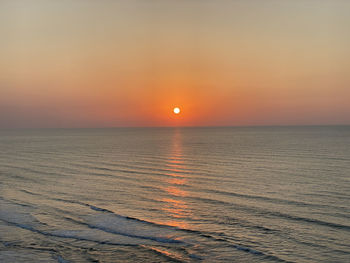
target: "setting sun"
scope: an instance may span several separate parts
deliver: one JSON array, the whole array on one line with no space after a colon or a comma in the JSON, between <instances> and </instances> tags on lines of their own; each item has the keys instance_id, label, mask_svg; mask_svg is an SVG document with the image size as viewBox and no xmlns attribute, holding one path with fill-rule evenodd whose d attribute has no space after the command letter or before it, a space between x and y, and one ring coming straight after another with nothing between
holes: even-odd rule
<instances>
[{"instance_id":1,"label":"setting sun","mask_svg":"<svg viewBox=\"0 0 350 263\"><path fill-rule=\"evenodd\" d=\"M175 114L179 114L180 112L180 108L176 107L173 109L173 111Z\"/></svg>"}]
</instances>

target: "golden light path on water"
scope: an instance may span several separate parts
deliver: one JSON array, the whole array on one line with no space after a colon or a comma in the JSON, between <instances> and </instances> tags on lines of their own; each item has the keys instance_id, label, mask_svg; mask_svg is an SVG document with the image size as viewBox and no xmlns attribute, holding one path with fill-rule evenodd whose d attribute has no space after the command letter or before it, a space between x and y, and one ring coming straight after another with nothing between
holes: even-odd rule
<instances>
[{"instance_id":1,"label":"golden light path on water","mask_svg":"<svg viewBox=\"0 0 350 263\"><path fill-rule=\"evenodd\" d=\"M164 205L163 204L162 210L164 211L174 219L166 222L162 222L162 224L188 229L189 225L183 219L192 215L188 205L184 199L184 197L188 196L188 192L181 187L189 183L185 176L180 174L180 173L184 167L181 131L177 130L173 135L170 153L168 161L168 166L171 167L172 172L167 175L171 176L164 179L166 186L163 190L169 195L161 199Z\"/></svg>"}]
</instances>

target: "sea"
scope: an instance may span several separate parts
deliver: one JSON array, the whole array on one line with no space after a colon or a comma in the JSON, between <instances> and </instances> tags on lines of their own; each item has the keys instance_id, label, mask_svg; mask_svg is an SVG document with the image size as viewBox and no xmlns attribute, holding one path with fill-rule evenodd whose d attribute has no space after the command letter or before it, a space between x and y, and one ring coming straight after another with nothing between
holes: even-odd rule
<instances>
[{"instance_id":1,"label":"sea","mask_svg":"<svg viewBox=\"0 0 350 263\"><path fill-rule=\"evenodd\" d=\"M286 126L282 127L208 127L69 129L32 129L0 130L0 263L22 262L272 262L350 262L350 126Z\"/></svg>"}]
</instances>

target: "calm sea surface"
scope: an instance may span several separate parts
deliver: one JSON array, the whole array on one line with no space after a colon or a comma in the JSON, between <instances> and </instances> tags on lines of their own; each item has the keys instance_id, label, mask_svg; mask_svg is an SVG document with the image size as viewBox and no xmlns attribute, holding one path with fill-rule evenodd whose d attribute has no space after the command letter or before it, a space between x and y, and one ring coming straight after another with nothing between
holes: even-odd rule
<instances>
[{"instance_id":1,"label":"calm sea surface","mask_svg":"<svg viewBox=\"0 0 350 263\"><path fill-rule=\"evenodd\" d=\"M0 131L0 262L238 262L350 262L350 126L334 126L330 127L272 127L250 128L158 128L7 130Z\"/></svg>"}]
</instances>

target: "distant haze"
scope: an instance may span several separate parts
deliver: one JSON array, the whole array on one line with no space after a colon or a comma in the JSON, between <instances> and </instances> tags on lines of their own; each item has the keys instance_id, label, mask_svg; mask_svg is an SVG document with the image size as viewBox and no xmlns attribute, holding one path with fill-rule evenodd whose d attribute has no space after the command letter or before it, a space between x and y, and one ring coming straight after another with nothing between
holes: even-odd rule
<instances>
[{"instance_id":1,"label":"distant haze","mask_svg":"<svg viewBox=\"0 0 350 263\"><path fill-rule=\"evenodd\" d=\"M148 0L94 1L2 0L0 7L0 128L31 127L82 127L149 126L283 125L350 124L350 1L332 0L284 0L250 0L235 1L179 0L157 1ZM181 108L181 114L174 116L173 109L176 105Z\"/></svg>"}]
</instances>

